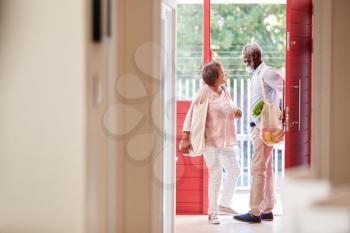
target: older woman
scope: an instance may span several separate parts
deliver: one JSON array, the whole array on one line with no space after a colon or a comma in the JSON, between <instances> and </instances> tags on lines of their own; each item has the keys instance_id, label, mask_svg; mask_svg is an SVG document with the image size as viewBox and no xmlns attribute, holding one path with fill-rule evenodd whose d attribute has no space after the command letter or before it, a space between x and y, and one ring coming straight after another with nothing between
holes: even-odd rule
<instances>
[{"instance_id":1,"label":"older woman","mask_svg":"<svg viewBox=\"0 0 350 233\"><path fill-rule=\"evenodd\" d=\"M193 106L202 103L208 99L208 106L205 129L205 142L206 148L203 155L207 166L209 175L208 190L209 201L208 216L209 222L213 224L219 224L220 222L217 216L218 210L229 213L235 214L235 212L231 207L234 192L237 179L240 173L240 167L238 159L234 152L234 146L236 143L235 120L241 117L242 113L238 108L232 106L231 98L225 87L225 76L223 68L220 63L214 61L204 66L202 73L202 77L205 84L198 92L192 102L185 119L183 128L182 139L179 146L182 153L187 153L191 146L190 137L190 133ZM220 192L220 188L223 168L227 174L224 184L220 205L218 205L218 197Z\"/></svg>"}]
</instances>

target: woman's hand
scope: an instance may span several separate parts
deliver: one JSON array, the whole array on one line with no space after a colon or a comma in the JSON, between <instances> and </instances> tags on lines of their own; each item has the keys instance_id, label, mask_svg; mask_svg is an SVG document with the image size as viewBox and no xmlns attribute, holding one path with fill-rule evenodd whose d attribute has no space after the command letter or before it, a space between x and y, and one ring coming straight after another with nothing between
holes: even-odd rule
<instances>
[{"instance_id":1,"label":"woman's hand","mask_svg":"<svg viewBox=\"0 0 350 233\"><path fill-rule=\"evenodd\" d=\"M233 117L237 119L241 118L242 114L241 110L238 108L234 108L233 111Z\"/></svg>"},{"instance_id":2,"label":"woman's hand","mask_svg":"<svg viewBox=\"0 0 350 233\"><path fill-rule=\"evenodd\" d=\"M190 148L192 147L189 139L189 132L183 132L182 138L179 144L179 148L182 153L187 154Z\"/></svg>"}]
</instances>

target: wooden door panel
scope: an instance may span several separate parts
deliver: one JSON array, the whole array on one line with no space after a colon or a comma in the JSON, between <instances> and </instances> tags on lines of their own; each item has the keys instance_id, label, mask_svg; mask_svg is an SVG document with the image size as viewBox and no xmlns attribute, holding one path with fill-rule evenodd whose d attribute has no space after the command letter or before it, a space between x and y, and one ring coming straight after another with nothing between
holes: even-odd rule
<instances>
[{"instance_id":1,"label":"wooden door panel","mask_svg":"<svg viewBox=\"0 0 350 233\"><path fill-rule=\"evenodd\" d=\"M309 159L308 153L307 144L304 145L300 145L301 150L290 151L292 156L290 160L288 160L289 163L295 165L306 165ZM304 163L301 163L302 162Z\"/></svg>"},{"instance_id":2,"label":"wooden door panel","mask_svg":"<svg viewBox=\"0 0 350 233\"><path fill-rule=\"evenodd\" d=\"M290 150L291 154L293 154L292 160L296 161L297 160L299 159L299 154L301 158L302 157L307 156L309 152L308 151L308 145L309 141L304 142L306 143L298 144L293 144L293 148Z\"/></svg>"},{"instance_id":3,"label":"wooden door panel","mask_svg":"<svg viewBox=\"0 0 350 233\"><path fill-rule=\"evenodd\" d=\"M311 61L311 53L307 53L301 52L298 50L293 50L295 51L290 51L290 61L292 65L298 64L302 63L300 64L310 63Z\"/></svg>"},{"instance_id":4,"label":"wooden door panel","mask_svg":"<svg viewBox=\"0 0 350 233\"><path fill-rule=\"evenodd\" d=\"M302 11L309 13L312 9L312 1L310 0L289 0L291 1L287 1L287 5L289 5L291 9Z\"/></svg>"},{"instance_id":5,"label":"wooden door panel","mask_svg":"<svg viewBox=\"0 0 350 233\"><path fill-rule=\"evenodd\" d=\"M178 146L181 139L183 123L184 119L192 101L177 101L177 105L176 134L176 144L175 142L177 159L176 166L176 214L206 214L207 210L207 176L206 169L202 169L205 167L203 157L189 157L185 156L179 151Z\"/></svg>"},{"instance_id":6,"label":"wooden door panel","mask_svg":"<svg viewBox=\"0 0 350 233\"><path fill-rule=\"evenodd\" d=\"M310 120L310 117L308 118L305 119L307 120L301 121L301 127L299 131L299 125L296 123L293 124L293 122L297 122L297 118L296 121L291 121L290 124L289 129L290 133L300 134L303 133L307 134L305 137L305 135L301 136L296 136L292 135L290 136L294 139L290 142L292 144L296 142L300 143L299 142L300 140L304 140L303 143L305 140L305 139L309 137L308 135L307 132L308 130L309 132L310 128L308 121Z\"/></svg>"},{"instance_id":7,"label":"wooden door panel","mask_svg":"<svg viewBox=\"0 0 350 233\"><path fill-rule=\"evenodd\" d=\"M310 107L310 103L306 102L300 102L298 101L299 97L300 96L296 96L294 100L290 102L289 107L297 110L298 111L293 111L289 113L289 117L291 118L298 117L300 115L302 117L308 117L310 116L310 112L308 112L308 110ZM299 103L300 105L300 111L301 111L299 115ZM301 99L303 99L303 96L301 96ZM305 96L304 98L306 98ZM305 99L304 101L306 101Z\"/></svg>"},{"instance_id":8,"label":"wooden door panel","mask_svg":"<svg viewBox=\"0 0 350 233\"><path fill-rule=\"evenodd\" d=\"M182 132L183 126L181 126L177 125L176 130L176 138L179 142L182 138ZM177 148L178 150L178 147Z\"/></svg>"},{"instance_id":9,"label":"wooden door panel","mask_svg":"<svg viewBox=\"0 0 350 233\"><path fill-rule=\"evenodd\" d=\"M183 126L183 123L185 119L186 115L186 113L178 113L177 115L176 122L177 126Z\"/></svg>"},{"instance_id":10,"label":"wooden door panel","mask_svg":"<svg viewBox=\"0 0 350 233\"><path fill-rule=\"evenodd\" d=\"M200 178L182 178L177 181L176 186L177 190L188 190L186 191L193 190L202 190L202 179Z\"/></svg>"},{"instance_id":11,"label":"wooden door panel","mask_svg":"<svg viewBox=\"0 0 350 233\"><path fill-rule=\"evenodd\" d=\"M291 150L291 155L293 155L289 161L295 164L296 161L302 161L306 162L300 165L306 165L308 160L309 155L308 148L308 143L304 143L306 144L293 145L295 146L295 149L293 150Z\"/></svg>"},{"instance_id":12,"label":"wooden door panel","mask_svg":"<svg viewBox=\"0 0 350 233\"><path fill-rule=\"evenodd\" d=\"M289 91L294 91L292 90L298 89L299 81L302 82L302 89L306 89L303 87L309 88L311 87L309 82L308 79L310 79L311 71L299 69L300 70L295 70L295 75L289 77L294 79L292 80L287 80L286 83L288 85ZM311 65L310 63L309 65ZM294 67L296 67L295 65Z\"/></svg>"},{"instance_id":13,"label":"wooden door panel","mask_svg":"<svg viewBox=\"0 0 350 233\"><path fill-rule=\"evenodd\" d=\"M312 0L287 0L287 42L286 61L285 104L288 115L288 124L285 141L286 153L286 168L307 164L310 160L311 110L311 87L312 47Z\"/></svg>"},{"instance_id":14,"label":"wooden door panel","mask_svg":"<svg viewBox=\"0 0 350 233\"><path fill-rule=\"evenodd\" d=\"M304 65L309 64L310 64L310 62L306 63L302 63L298 62L299 63L293 63L289 64L286 68L290 70L293 70L293 73L289 75L289 79L286 80L286 83L292 85L294 81L295 82L297 83L300 78L306 79L310 77L311 73L311 70Z\"/></svg>"},{"instance_id":15,"label":"wooden door panel","mask_svg":"<svg viewBox=\"0 0 350 233\"><path fill-rule=\"evenodd\" d=\"M302 131L300 132L304 132L304 134L300 134L298 130L292 130L288 136L293 139L290 143L294 145L296 145L300 144L300 142L306 142L310 139L308 139L308 135L306 134L308 130L308 128L305 128L300 130ZM305 143L301 143L303 144ZM293 148L292 149L293 151Z\"/></svg>"},{"instance_id":16,"label":"wooden door panel","mask_svg":"<svg viewBox=\"0 0 350 233\"><path fill-rule=\"evenodd\" d=\"M305 156L296 157L294 160L294 156L293 159L286 161L286 166L289 167L295 167L301 164L307 164L309 160L308 155L303 155ZM293 152L292 155L293 156Z\"/></svg>"},{"instance_id":17,"label":"wooden door panel","mask_svg":"<svg viewBox=\"0 0 350 233\"><path fill-rule=\"evenodd\" d=\"M303 104L300 106L301 110L300 115L301 118L309 118L311 116L310 112L306 111L310 108L310 103L306 103L308 104ZM289 113L290 120L291 119L298 120L299 114L299 112L297 111L293 111ZM299 106L298 102L296 100L296 103L292 105L288 105L291 107L289 108L294 108L298 110Z\"/></svg>"},{"instance_id":18,"label":"wooden door panel","mask_svg":"<svg viewBox=\"0 0 350 233\"><path fill-rule=\"evenodd\" d=\"M301 109L299 110L301 110L300 117L303 118L308 118L312 115L307 111L309 108L309 104L310 106L309 102L306 106L306 103L305 105L301 105ZM298 120L299 115L298 111L293 111L289 113L290 120L291 119ZM298 110L299 105L298 104L297 102L296 104L292 105L290 105L290 108L296 108Z\"/></svg>"},{"instance_id":19,"label":"wooden door panel","mask_svg":"<svg viewBox=\"0 0 350 233\"><path fill-rule=\"evenodd\" d=\"M202 177L202 173L201 166L195 166L187 164L182 165L178 165L177 163L176 167L177 171L176 177L183 178L181 177L196 178L200 178Z\"/></svg>"},{"instance_id":20,"label":"wooden door panel","mask_svg":"<svg viewBox=\"0 0 350 233\"><path fill-rule=\"evenodd\" d=\"M202 212L202 203L192 203L184 202L186 203L177 202L176 205L176 213L181 215L184 214L201 214Z\"/></svg>"},{"instance_id":21,"label":"wooden door panel","mask_svg":"<svg viewBox=\"0 0 350 233\"><path fill-rule=\"evenodd\" d=\"M307 37L303 37L298 35L294 36L290 36L290 50L293 51L298 51L307 50L311 51L311 38Z\"/></svg>"},{"instance_id":22,"label":"wooden door panel","mask_svg":"<svg viewBox=\"0 0 350 233\"><path fill-rule=\"evenodd\" d=\"M309 18L309 13L307 12L297 10L293 10L292 8L291 13L291 18L292 16L295 20L294 21L295 24L306 24L310 25L312 21L310 17Z\"/></svg>"},{"instance_id":23,"label":"wooden door panel","mask_svg":"<svg viewBox=\"0 0 350 233\"><path fill-rule=\"evenodd\" d=\"M290 87L288 87L288 91L290 95L289 98L291 101L296 100L298 100L299 90L299 85L301 86L300 91L301 91L300 95L305 95L304 97L310 92L311 84L309 78L301 75L299 76L293 76L294 80L286 83L288 85L290 85ZM301 99L301 102L310 102L309 100L304 98L304 99Z\"/></svg>"},{"instance_id":24,"label":"wooden door panel","mask_svg":"<svg viewBox=\"0 0 350 233\"><path fill-rule=\"evenodd\" d=\"M301 38L307 37L311 37L312 33L311 29L311 25L306 24L292 24L290 30L290 34L291 32L294 37L303 37Z\"/></svg>"},{"instance_id":25,"label":"wooden door panel","mask_svg":"<svg viewBox=\"0 0 350 233\"><path fill-rule=\"evenodd\" d=\"M310 102L307 102L306 98L308 98L309 90L303 90L300 96L300 101L299 98L299 91L297 90L290 90L290 94L289 95L287 99L286 97L286 101L288 101L288 105L290 109L292 107L298 109L299 112L299 104L302 106L300 106L302 113L301 111L301 115L306 116L304 112L304 111L308 111L306 112L309 113L307 108L309 108L311 107ZM298 112L296 113L293 112L289 114L299 114Z\"/></svg>"},{"instance_id":26,"label":"wooden door panel","mask_svg":"<svg viewBox=\"0 0 350 233\"><path fill-rule=\"evenodd\" d=\"M186 203L201 203L202 201L202 191L200 190L191 191L183 190L178 190L176 193L176 198L177 202Z\"/></svg>"},{"instance_id":27,"label":"wooden door panel","mask_svg":"<svg viewBox=\"0 0 350 233\"><path fill-rule=\"evenodd\" d=\"M176 101L177 105L176 104L177 109L175 110L177 110L177 114L186 114L191 103L190 101Z\"/></svg>"},{"instance_id":28,"label":"wooden door panel","mask_svg":"<svg viewBox=\"0 0 350 233\"><path fill-rule=\"evenodd\" d=\"M295 82L294 85L292 84L294 83L290 83L290 85L292 85L295 87L293 87L289 90L292 101L293 99L297 101L298 101L298 98L299 92L298 88L297 88L299 84L299 80L297 80L298 82ZM310 86L310 84L304 80L307 80L305 79L300 79L301 87L301 96L309 94ZM301 99L301 102L304 103L309 102L308 100L304 98L305 99ZM304 83L305 87L303 85ZM294 97L296 98L293 98Z\"/></svg>"}]
</instances>

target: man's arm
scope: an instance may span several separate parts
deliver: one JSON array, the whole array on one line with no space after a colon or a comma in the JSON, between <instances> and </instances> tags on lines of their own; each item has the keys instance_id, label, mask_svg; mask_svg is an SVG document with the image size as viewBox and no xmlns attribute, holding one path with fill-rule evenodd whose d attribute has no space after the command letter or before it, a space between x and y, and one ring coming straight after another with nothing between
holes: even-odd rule
<instances>
[{"instance_id":1,"label":"man's arm","mask_svg":"<svg viewBox=\"0 0 350 233\"><path fill-rule=\"evenodd\" d=\"M266 70L264 74L264 80L266 84L275 90L279 92L282 92L283 88L283 83L284 79L275 69L271 68L270 68Z\"/></svg>"}]
</instances>

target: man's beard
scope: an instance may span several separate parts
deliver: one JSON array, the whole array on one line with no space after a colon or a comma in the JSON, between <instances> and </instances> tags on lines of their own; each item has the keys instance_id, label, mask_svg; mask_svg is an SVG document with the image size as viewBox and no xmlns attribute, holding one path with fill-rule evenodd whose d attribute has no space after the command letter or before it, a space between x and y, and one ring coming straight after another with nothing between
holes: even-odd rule
<instances>
[{"instance_id":1,"label":"man's beard","mask_svg":"<svg viewBox=\"0 0 350 233\"><path fill-rule=\"evenodd\" d=\"M249 73L253 73L255 69L253 68L254 66L254 62L253 61L249 63L251 64L247 64L246 67L246 71Z\"/></svg>"},{"instance_id":2,"label":"man's beard","mask_svg":"<svg viewBox=\"0 0 350 233\"><path fill-rule=\"evenodd\" d=\"M249 73L253 73L254 71L254 70L251 66L247 65L246 67L246 71Z\"/></svg>"}]
</instances>

